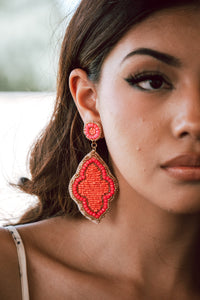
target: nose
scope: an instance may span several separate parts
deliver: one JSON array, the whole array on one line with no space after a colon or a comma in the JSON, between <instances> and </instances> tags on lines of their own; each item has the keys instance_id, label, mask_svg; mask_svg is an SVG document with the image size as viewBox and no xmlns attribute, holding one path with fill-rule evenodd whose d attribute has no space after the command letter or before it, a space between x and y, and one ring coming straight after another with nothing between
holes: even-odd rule
<instances>
[{"instance_id":1,"label":"nose","mask_svg":"<svg viewBox=\"0 0 200 300\"><path fill-rule=\"evenodd\" d=\"M183 93L178 102L179 104L176 109L176 112L173 123L173 135L177 138L181 139L186 138L199 139L200 141L200 89L198 88L199 89L192 87L194 88L190 88L188 92L183 92Z\"/></svg>"}]
</instances>

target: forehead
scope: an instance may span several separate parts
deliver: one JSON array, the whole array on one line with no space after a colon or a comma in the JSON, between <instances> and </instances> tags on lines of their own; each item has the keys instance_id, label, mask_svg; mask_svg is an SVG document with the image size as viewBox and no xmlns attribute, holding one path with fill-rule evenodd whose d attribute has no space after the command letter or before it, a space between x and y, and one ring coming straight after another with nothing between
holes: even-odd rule
<instances>
[{"instance_id":1,"label":"forehead","mask_svg":"<svg viewBox=\"0 0 200 300\"><path fill-rule=\"evenodd\" d=\"M157 49L164 52L167 52L172 55L178 56L183 54L182 52L190 51L192 46L197 52L197 56L199 56L200 44L200 39L199 35L200 29L200 6L196 7L190 5L186 6L162 10L152 14L141 22L131 28L117 44L110 53L105 61L110 58L121 57L125 56L131 50L138 47Z\"/></svg>"}]
</instances>

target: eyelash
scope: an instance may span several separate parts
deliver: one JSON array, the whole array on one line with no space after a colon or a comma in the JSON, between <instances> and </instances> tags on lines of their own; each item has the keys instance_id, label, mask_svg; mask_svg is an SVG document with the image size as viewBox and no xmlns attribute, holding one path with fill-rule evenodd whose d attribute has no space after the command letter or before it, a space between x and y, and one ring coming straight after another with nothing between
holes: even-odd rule
<instances>
[{"instance_id":1,"label":"eyelash","mask_svg":"<svg viewBox=\"0 0 200 300\"><path fill-rule=\"evenodd\" d=\"M127 78L124 79L130 84L130 85L143 91L158 91L162 89L168 89L166 90L172 89L172 84L170 83L169 82L162 73L156 72L148 72L144 71L146 72L142 72L131 75ZM151 81L152 82L156 80L162 82L162 87L158 88L144 88L140 86L139 87L139 83ZM163 83L167 85L167 87L163 87ZM150 83L149 84L150 86Z\"/></svg>"}]
</instances>

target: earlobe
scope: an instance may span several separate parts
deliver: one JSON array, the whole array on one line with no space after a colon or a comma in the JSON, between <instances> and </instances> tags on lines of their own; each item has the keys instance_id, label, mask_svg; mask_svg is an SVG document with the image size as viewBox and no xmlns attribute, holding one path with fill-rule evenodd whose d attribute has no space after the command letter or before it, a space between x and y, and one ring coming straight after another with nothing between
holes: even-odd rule
<instances>
[{"instance_id":1,"label":"earlobe","mask_svg":"<svg viewBox=\"0 0 200 300\"><path fill-rule=\"evenodd\" d=\"M89 121L99 121L100 119L99 113L97 109L97 105L96 101L97 97L96 90L94 83L90 81L87 75L87 74L84 70L80 69L74 69L71 73L69 79L69 85L72 96L79 112L84 123L86 123Z\"/></svg>"}]
</instances>

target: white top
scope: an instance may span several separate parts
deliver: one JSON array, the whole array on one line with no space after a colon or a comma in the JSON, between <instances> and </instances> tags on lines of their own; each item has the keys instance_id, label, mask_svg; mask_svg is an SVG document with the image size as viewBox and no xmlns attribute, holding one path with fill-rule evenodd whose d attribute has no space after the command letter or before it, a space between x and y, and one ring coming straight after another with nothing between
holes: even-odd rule
<instances>
[{"instance_id":1,"label":"white top","mask_svg":"<svg viewBox=\"0 0 200 300\"><path fill-rule=\"evenodd\" d=\"M21 282L22 296L22 300L29 300L29 295L28 282L27 273L26 260L26 256L24 246L21 238L18 231L17 230L14 226L7 226L6 228L11 234L14 240L17 250L18 259L19 267L20 278Z\"/></svg>"}]
</instances>

